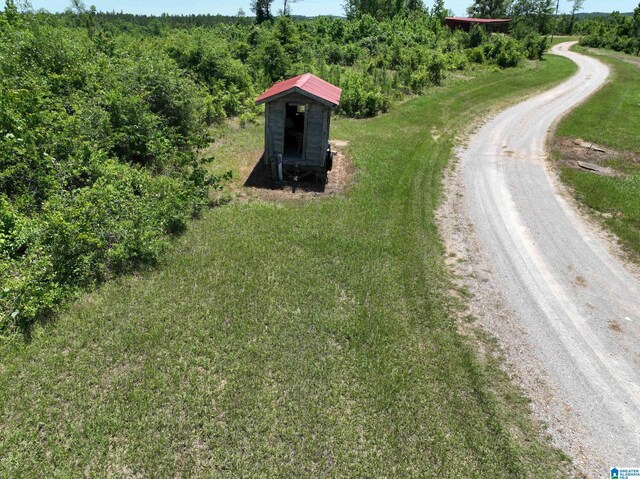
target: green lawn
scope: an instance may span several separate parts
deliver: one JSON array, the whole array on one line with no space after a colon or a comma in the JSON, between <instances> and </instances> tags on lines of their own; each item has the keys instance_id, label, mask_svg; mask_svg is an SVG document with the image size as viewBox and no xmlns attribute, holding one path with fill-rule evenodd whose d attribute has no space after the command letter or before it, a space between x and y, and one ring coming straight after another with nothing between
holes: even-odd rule
<instances>
[{"instance_id":1,"label":"green lawn","mask_svg":"<svg viewBox=\"0 0 640 479\"><path fill-rule=\"evenodd\" d=\"M552 43L551 41L551 46L557 45L557 44L565 42L574 41L579 41L580 37L579 36L561 35L554 35Z\"/></svg>"},{"instance_id":2,"label":"green lawn","mask_svg":"<svg viewBox=\"0 0 640 479\"><path fill-rule=\"evenodd\" d=\"M561 137L581 138L620 151L606 161L605 164L625 174L615 178L599 176L587 172L565 167L561 168L561 178L573 188L578 199L602 216L607 226L614 232L633 255L640 258L640 163L630 155L624 155L626 151L640 155L640 58L603 50L589 51L611 67L611 77L609 83L591 98L561 122L555 134ZM582 48L578 50L582 52L590 53Z\"/></svg>"},{"instance_id":3,"label":"green lawn","mask_svg":"<svg viewBox=\"0 0 640 479\"><path fill-rule=\"evenodd\" d=\"M344 196L320 201L272 203L239 200L209 211L182 236L156 270L114 281L75 303L55 321L35 329L30 342L13 341L0 344L0 477L283 477L478 477L562 477L563 459L528 416L527 402L499 369L494 348L489 340L476 352L477 342L456 332L460 305L449 297L450 279L433 214L442 196L441 179L457 135L475 119L523 94L547 87L576 71L572 62L552 56L538 65L507 72L478 72L474 80L461 80L395 107L391 113L369 120L336 120L331 137L350 140L349 152L357 169L356 185ZM227 152L253 151L262 136L258 126L228 134ZM440 136L436 142L430 134L435 128Z\"/></svg>"}]
</instances>

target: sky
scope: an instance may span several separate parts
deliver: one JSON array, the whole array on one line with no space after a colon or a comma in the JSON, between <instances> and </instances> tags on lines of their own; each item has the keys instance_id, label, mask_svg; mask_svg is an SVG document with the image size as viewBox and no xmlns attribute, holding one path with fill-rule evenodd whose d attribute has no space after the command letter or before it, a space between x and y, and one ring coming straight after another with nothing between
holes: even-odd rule
<instances>
[{"instance_id":1,"label":"sky","mask_svg":"<svg viewBox=\"0 0 640 479\"><path fill-rule=\"evenodd\" d=\"M94 5L100 11L112 11L139 14L158 15L162 13L177 14L212 14L235 15L241 7L246 13L250 13L249 0L234 1L226 0L192 0L188 2L182 2L167 0L83 0L87 6ZM312 16L321 15L342 15L344 0L300 0L292 6L292 14ZM616 10L623 12L631 12L638 4L638 0L585 0L583 12L610 12ZM35 10L43 9L53 12L64 11L69 5L71 0L31 0L31 4ZM453 11L456 16L464 16L467 8L473 0L445 0L445 7ZM568 0L560 0L560 12L568 12L570 8ZM275 12L282 7L283 0L274 0ZM431 6L431 0L425 0L425 4Z\"/></svg>"}]
</instances>

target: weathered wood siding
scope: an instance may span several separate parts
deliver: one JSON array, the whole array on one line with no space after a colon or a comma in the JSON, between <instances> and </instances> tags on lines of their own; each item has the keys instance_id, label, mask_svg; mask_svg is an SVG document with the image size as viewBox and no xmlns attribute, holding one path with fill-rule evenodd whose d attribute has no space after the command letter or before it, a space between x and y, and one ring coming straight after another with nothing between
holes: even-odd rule
<instances>
[{"instance_id":1,"label":"weathered wood siding","mask_svg":"<svg viewBox=\"0 0 640 479\"><path fill-rule=\"evenodd\" d=\"M315 102L314 100L307 96L303 95L299 93L291 93L287 95L280 99L287 103L304 104L309 104Z\"/></svg>"},{"instance_id":2,"label":"weathered wood siding","mask_svg":"<svg viewBox=\"0 0 640 479\"><path fill-rule=\"evenodd\" d=\"M324 123L324 111L327 107L319 103L315 102L309 104L306 121L305 148L305 164L308 166L322 166L324 162L324 158L322 154L323 135Z\"/></svg>"},{"instance_id":3,"label":"weathered wood siding","mask_svg":"<svg viewBox=\"0 0 640 479\"><path fill-rule=\"evenodd\" d=\"M278 154L282 154L284 149L284 126L286 113L284 99L268 103L266 112L267 118L265 126L266 138L266 159L267 163L275 162Z\"/></svg>"},{"instance_id":4,"label":"weathered wood siding","mask_svg":"<svg viewBox=\"0 0 640 479\"><path fill-rule=\"evenodd\" d=\"M329 143L329 137L331 117L331 109L325 107L324 114L322 136L322 149L323 167L325 162L324 163L327 148L328 150Z\"/></svg>"},{"instance_id":5,"label":"weathered wood siding","mask_svg":"<svg viewBox=\"0 0 640 479\"><path fill-rule=\"evenodd\" d=\"M266 164L270 164L270 142L269 138L270 126L270 103L265 103L265 118L264 141L264 160Z\"/></svg>"}]
</instances>

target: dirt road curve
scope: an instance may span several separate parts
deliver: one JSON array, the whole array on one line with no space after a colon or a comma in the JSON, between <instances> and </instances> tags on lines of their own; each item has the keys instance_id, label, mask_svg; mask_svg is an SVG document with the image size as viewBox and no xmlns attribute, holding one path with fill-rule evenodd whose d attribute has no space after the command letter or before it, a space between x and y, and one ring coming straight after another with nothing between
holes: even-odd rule
<instances>
[{"instance_id":1,"label":"dirt road curve","mask_svg":"<svg viewBox=\"0 0 640 479\"><path fill-rule=\"evenodd\" d=\"M608 76L608 68L597 60L568 51L570 42L554 47L553 52L577 63L580 68L576 75L557 87L508 109L480 129L471 139L462 157L462 171L467 209L482 248L489 258L500 288L506 300L515 311L527 337L558 395L583 425L587 437L582 438L592 453L609 465L640 466L640 282L610 251L600 234L584 222L560 193L552 175L545 167L545 144L547 132L558 118L601 86Z\"/></svg>"}]
</instances>

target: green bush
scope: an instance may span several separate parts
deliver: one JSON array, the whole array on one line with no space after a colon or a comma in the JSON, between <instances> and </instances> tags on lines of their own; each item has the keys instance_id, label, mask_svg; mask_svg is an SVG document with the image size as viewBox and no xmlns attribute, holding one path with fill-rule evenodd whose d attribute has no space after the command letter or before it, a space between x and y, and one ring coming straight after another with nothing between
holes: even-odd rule
<instances>
[{"instance_id":1,"label":"green bush","mask_svg":"<svg viewBox=\"0 0 640 479\"><path fill-rule=\"evenodd\" d=\"M549 42L548 38L542 36L537 33L531 33L524 38L522 42L525 50L527 58L531 60L540 60L549 47Z\"/></svg>"},{"instance_id":2,"label":"green bush","mask_svg":"<svg viewBox=\"0 0 640 479\"><path fill-rule=\"evenodd\" d=\"M469 49L466 53L469 61L477 64L481 64L485 62L485 56L483 47L479 46L474 48Z\"/></svg>"},{"instance_id":3,"label":"green bush","mask_svg":"<svg viewBox=\"0 0 640 479\"><path fill-rule=\"evenodd\" d=\"M50 313L62 300L113 275L155 261L171 236L184 230L187 220L208 202L208 189L218 181L206 174L205 166L196 160L194 148L203 142L208 116L220 115L207 90L196 75L187 74L163 49L124 36L105 49L105 35L92 35L90 30L51 25L46 17L13 14L10 7L0 17L0 199L0 333L28 325ZM252 96L248 76L242 88L245 96Z\"/></svg>"},{"instance_id":4,"label":"green bush","mask_svg":"<svg viewBox=\"0 0 640 479\"><path fill-rule=\"evenodd\" d=\"M581 21L579 25L575 25L583 35L580 40L580 44L584 46L596 48L604 48L631 54L640 55L640 5L635 10L633 15L625 15L615 12L604 18L593 18Z\"/></svg>"},{"instance_id":5,"label":"green bush","mask_svg":"<svg viewBox=\"0 0 640 479\"><path fill-rule=\"evenodd\" d=\"M350 72L344 79L342 86L343 90L339 111L347 116L357 118L362 118L376 115L377 113L387 111L389 104L388 98L375 86L372 83L367 76L354 72Z\"/></svg>"},{"instance_id":6,"label":"green bush","mask_svg":"<svg viewBox=\"0 0 640 479\"><path fill-rule=\"evenodd\" d=\"M478 47L489 40L489 36L486 31L483 27L477 24L473 24L470 30L467 45L468 48L474 48Z\"/></svg>"},{"instance_id":7,"label":"green bush","mask_svg":"<svg viewBox=\"0 0 640 479\"><path fill-rule=\"evenodd\" d=\"M491 41L483 45L484 55L488 61L495 64L501 68L506 68L518 66L525 57L524 52L524 48L520 42L510 37L500 34L492 35Z\"/></svg>"},{"instance_id":8,"label":"green bush","mask_svg":"<svg viewBox=\"0 0 640 479\"><path fill-rule=\"evenodd\" d=\"M4 254L4 273L3 282L9 289L0 301L4 314L20 320L23 325L49 312L56 303L79 288L85 288L103 281L113 274L125 272L144 264L154 263L167 245L169 235L183 232L188 221L206 202L192 182L164 176L155 176L146 171L108 159L100 167L99 177L93 184L57 195L46 202L39 217L37 230L8 206L10 202L0 198L0 245ZM39 304L46 297L46 302Z\"/></svg>"}]
</instances>

